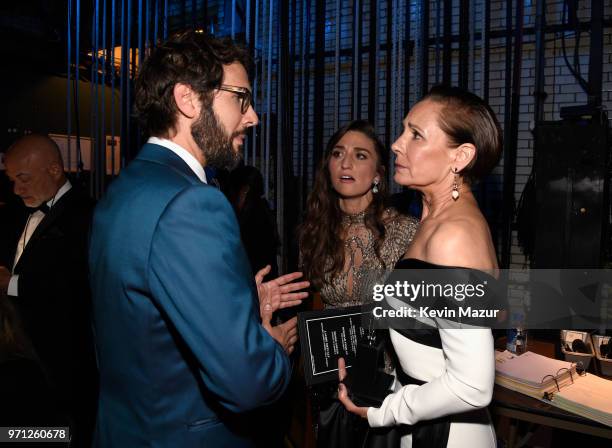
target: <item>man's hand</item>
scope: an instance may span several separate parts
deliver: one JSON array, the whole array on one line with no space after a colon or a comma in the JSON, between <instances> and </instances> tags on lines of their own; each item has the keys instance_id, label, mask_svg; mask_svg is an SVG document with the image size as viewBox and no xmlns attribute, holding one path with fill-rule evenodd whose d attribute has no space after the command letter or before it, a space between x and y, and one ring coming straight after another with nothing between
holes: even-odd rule
<instances>
[{"instance_id":1,"label":"man's hand","mask_svg":"<svg viewBox=\"0 0 612 448\"><path fill-rule=\"evenodd\" d=\"M0 266L0 294L4 295L7 294L8 287L11 277L12 276L10 271L4 266Z\"/></svg>"},{"instance_id":2,"label":"man's hand","mask_svg":"<svg viewBox=\"0 0 612 448\"><path fill-rule=\"evenodd\" d=\"M347 388L342 382L346 377L347 373L345 365L345 362L343 358L338 358L338 366L339 380L340 382L338 392L338 398L341 403L345 406L346 410L359 416L363 418L367 419L367 415L368 407L359 407L355 405L349 397Z\"/></svg>"},{"instance_id":3,"label":"man's hand","mask_svg":"<svg viewBox=\"0 0 612 448\"><path fill-rule=\"evenodd\" d=\"M263 278L272 270L269 264L266 267L257 272L255 277L260 305L260 314L263 321L264 313L274 312L280 309L291 307L301 304L303 299L307 298L308 292L295 292L310 286L309 281L293 282L302 276L302 272L296 272L284 275L267 282L263 282Z\"/></svg>"},{"instance_id":4,"label":"man's hand","mask_svg":"<svg viewBox=\"0 0 612 448\"><path fill-rule=\"evenodd\" d=\"M294 350L294 346L298 339L297 330L297 316L281 324L272 327L270 324L271 313L266 313L263 325L268 332L283 348L289 356Z\"/></svg>"}]
</instances>

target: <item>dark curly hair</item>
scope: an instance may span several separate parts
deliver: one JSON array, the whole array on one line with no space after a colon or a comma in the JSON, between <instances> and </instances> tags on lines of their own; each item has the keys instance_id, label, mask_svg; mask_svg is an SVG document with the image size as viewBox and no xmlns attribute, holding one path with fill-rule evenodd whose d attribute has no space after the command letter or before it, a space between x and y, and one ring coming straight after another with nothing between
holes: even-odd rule
<instances>
[{"instance_id":1,"label":"dark curly hair","mask_svg":"<svg viewBox=\"0 0 612 448\"><path fill-rule=\"evenodd\" d=\"M327 144L324 156L320 162L314 181L313 189L308 198L306 218L298 230L302 263L301 270L309 281L320 291L326 274L331 274L332 278L340 272L345 262L341 227L342 213L339 204L339 196L333 187L328 165L333 149L342 137L350 131L359 132L369 138L374 144L377 156L377 171L380 177L379 190L366 210L365 225L374 236L376 256L381 259L380 252L385 233L384 218L388 188L386 176L388 161L388 152L378 137L372 125L364 120L355 120L343 126L332 135ZM326 271L326 261L331 258L332 263Z\"/></svg>"},{"instance_id":2,"label":"dark curly hair","mask_svg":"<svg viewBox=\"0 0 612 448\"><path fill-rule=\"evenodd\" d=\"M223 77L223 66L238 62L247 68L249 60L247 51L229 39L219 39L190 30L174 35L154 49L144 62L135 81L135 96L134 113L144 133L149 136L168 137L168 132L175 127L178 111L173 96L174 86L178 83L188 85L199 95L204 107L208 107L212 101L212 92L221 85Z\"/></svg>"}]
</instances>

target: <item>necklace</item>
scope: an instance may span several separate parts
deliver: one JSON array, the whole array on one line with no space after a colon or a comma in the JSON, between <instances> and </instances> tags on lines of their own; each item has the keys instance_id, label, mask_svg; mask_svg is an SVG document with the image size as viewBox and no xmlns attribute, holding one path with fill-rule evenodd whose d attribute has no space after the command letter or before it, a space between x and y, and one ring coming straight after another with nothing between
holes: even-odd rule
<instances>
[{"instance_id":1,"label":"necklace","mask_svg":"<svg viewBox=\"0 0 612 448\"><path fill-rule=\"evenodd\" d=\"M346 213L343 212L342 221L343 224L350 224L359 223L363 222L366 214L365 210L362 211L357 213L352 214Z\"/></svg>"}]
</instances>

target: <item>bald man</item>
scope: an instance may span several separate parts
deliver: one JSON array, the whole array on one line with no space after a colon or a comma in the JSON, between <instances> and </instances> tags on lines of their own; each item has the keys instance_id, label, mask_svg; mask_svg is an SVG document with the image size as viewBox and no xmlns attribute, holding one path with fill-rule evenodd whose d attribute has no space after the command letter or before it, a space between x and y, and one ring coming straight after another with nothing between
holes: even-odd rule
<instances>
[{"instance_id":1,"label":"bald man","mask_svg":"<svg viewBox=\"0 0 612 448\"><path fill-rule=\"evenodd\" d=\"M87 254L88 232L94 203L83 192L72 186L65 176L61 154L55 142L47 136L29 135L18 140L6 152L4 162L7 175L14 185L14 193L21 198L25 207L23 219L15 232L11 252L2 258L10 261L10 266L0 266L0 295L6 294L19 312L24 328L45 368L60 400L60 408L74 423L75 436L79 442L76 446L87 446L93 426L97 386L90 317L90 293L88 283Z\"/></svg>"}]
</instances>

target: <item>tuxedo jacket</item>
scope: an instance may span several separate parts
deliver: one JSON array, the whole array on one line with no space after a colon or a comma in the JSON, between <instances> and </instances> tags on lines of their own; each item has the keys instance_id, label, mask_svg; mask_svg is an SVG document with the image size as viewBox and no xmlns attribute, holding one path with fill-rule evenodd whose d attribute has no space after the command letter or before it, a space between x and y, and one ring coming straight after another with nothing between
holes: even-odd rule
<instances>
[{"instance_id":1,"label":"tuxedo jacket","mask_svg":"<svg viewBox=\"0 0 612 448\"><path fill-rule=\"evenodd\" d=\"M19 275L18 286L18 296L11 298L21 319L25 332L49 374L54 385L59 388L61 394L81 395L81 391L76 390L75 382L82 381L85 374L91 380L92 371L95 367L91 323L91 298L88 281L87 247L89 230L94 202L77 187L73 187L56 202L36 228L13 270L14 275ZM14 234L7 260L13 261L19 239L27 222L27 214Z\"/></svg>"},{"instance_id":2,"label":"tuxedo jacket","mask_svg":"<svg viewBox=\"0 0 612 448\"><path fill-rule=\"evenodd\" d=\"M252 441L238 414L274 401L285 391L290 375L289 361L282 348L260 325L257 295L250 267L240 240L238 225L232 208L220 191L201 182L182 159L164 147L147 143L139 154L111 185L94 214L90 252L90 261L95 333L101 384L95 440L95 447L252 447Z\"/></svg>"}]
</instances>

